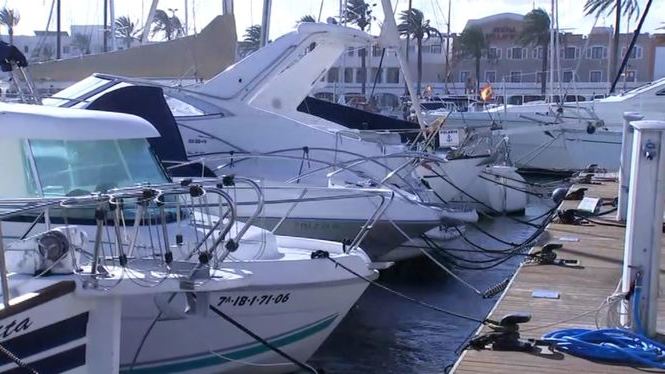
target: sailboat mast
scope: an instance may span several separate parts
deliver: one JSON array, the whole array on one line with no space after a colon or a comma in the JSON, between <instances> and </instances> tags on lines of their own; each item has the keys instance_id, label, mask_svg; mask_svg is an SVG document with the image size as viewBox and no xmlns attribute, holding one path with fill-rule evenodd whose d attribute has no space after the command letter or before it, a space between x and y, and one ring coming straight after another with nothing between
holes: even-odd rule
<instances>
[{"instance_id":1,"label":"sailboat mast","mask_svg":"<svg viewBox=\"0 0 665 374\"><path fill-rule=\"evenodd\" d=\"M555 47L555 26L554 22L555 12L555 0L551 0L551 6L550 29L550 36L549 51L550 55L549 64L549 79L550 97L550 101L552 101L554 96L554 85ZM543 77L544 80L547 77ZM548 53L544 51L543 53Z\"/></svg>"},{"instance_id":2,"label":"sailboat mast","mask_svg":"<svg viewBox=\"0 0 665 374\"><path fill-rule=\"evenodd\" d=\"M140 42L145 43L148 39L148 37L151 27L156 11L159 0L152 0L152 3L146 20L143 29L143 31Z\"/></svg>"},{"instance_id":3,"label":"sailboat mast","mask_svg":"<svg viewBox=\"0 0 665 374\"><path fill-rule=\"evenodd\" d=\"M111 51L115 51L116 49L116 39L115 34L116 36L115 15L115 5L114 0L108 0L109 2L109 7L110 13L109 11L110 19L110 35L111 47Z\"/></svg>"},{"instance_id":4,"label":"sailboat mast","mask_svg":"<svg viewBox=\"0 0 665 374\"><path fill-rule=\"evenodd\" d=\"M445 94L448 94L449 90L448 89L448 81L450 72L449 67L450 40L451 36L451 0L448 0L448 8L447 31L446 39L445 64L445 69L444 80Z\"/></svg>"},{"instance_id":5,"label":"sailboat mast","mask_svg":"<svg viewBox=\"0 0 665 374\"><path fill-rule=\"evenodd\" d=\"M103 0L103 52L107 52L108 50L108 0Z\"/></svg>"},{"instance_id":6,"label":"sailboat mast","mask_svg":"<svg viewBox=\"0 0 665 374\"><path fill-rule=\"evenodd\" d=\"M56 3L56 59L61 59L61 49L62 51L61 44L61 0L57 0Z\"/></svg>"},{"instance_id":7,"label":"sailboat mast","mask_svg":"<svg viewBox=\"0 0 665 374\"><path fill-rule=\"evenodd\" d=\"M272 0L264 0L263 2L262 17L261 30L260 47L264 47L267 43L269 39L270 20Z\"/></svg>"},{"instance_id":8,"label":"sailboat mast","mask_svg":"<svg viewBox=\"0 0 665 374\"><path fill-rule=\"evenodd\" d=\"M189 31L189 23L188 25L189 17L189 11L188 0L184 0L184 18L185 16L184 23L185 35L187 35Z\"/></svg>"}]
</instances>

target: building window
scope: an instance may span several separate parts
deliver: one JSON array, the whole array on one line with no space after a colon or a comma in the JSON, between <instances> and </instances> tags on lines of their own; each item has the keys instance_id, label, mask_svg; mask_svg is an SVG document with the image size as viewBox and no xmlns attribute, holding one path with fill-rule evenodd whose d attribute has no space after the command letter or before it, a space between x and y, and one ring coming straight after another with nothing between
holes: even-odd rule
<instances>
[{"instance_id":1,"label":"building window","mask_svg":"<svg viewBox=\"0 0 665 374\"><path fill-rule=\"evenodd\" d=\"M345 68L344 71L344 83L352 83L353 81L353 68Z\"/></svg>"},{"instance_id":2,"label":"building window","mask_svg":"<svg viewBox=\"0 0 665 374\"><path fill-rule=\"evenodd\" d=\"M630 55L630 59L642 59L643 54L643 50L641 46L635 45L631 51ZM622 56L625 56L627 48L623 48L622 52Z\"/></svg>"},{"instance_id":3,"label":"building window","mask_svg":"<svg viewBox=\"0 0 665 374\"><path fill-rule=\"evenodd\" d=\"M512 47L507 50L508 54L508 59L518 60L526 58L526 48L518 47Z\"/></svg>"},{"instance_id":4,"label":"building window","mask_svg":"<svg viewBox=\"0 0 665 374\"><path fill-rule=\"evenodd\" d=\"M348 48L347 49L347 56L352 57L354 56L354 49L350 47Z\"/></svg>"},{"instance_id":5,"label":"building window","mask_svg":"<svg viewBox=\"0 0 665 374\"><path fill-rule=\"evenodd\" d=\"M330 83L339 82L339 75L338 68L334 67L333 67L328 70L327 79L327 81Z\"/></svg>"},{"instance_id":6,"label":"building window","mask_svg":"<svg viewBox=\"0 0 665 374\"><path fill-rule=\"evenodd\" d=\"M375 57L381 56L382 52L382 48L377 45L374 45L372 49L372 55Z\"/></svg>"},{"instance_id":7,"label":"building window","mask_svg":"<svg viewBox=\"0 0 665 374\"><path fill-rule=\"evenodd\" d=\"M563 74L563 78L562 76L563 82L572 82L573 80L573 72L571 71L564 71Z\"/></svg>"},{"instance_id":8,"label":"building window","mask_svg":"<svg viewBox=\"0 0 665 374\"><path fill-rule=\"evenodd\" d=\"M489 49L488 47L488 51L487 55L488 59L493 60L497 60L501 58L501 48L491 47Z\"/></svg>"},{"instance_id":9,"label":"building window","mask_svg":"<svg viewBox=\"0 0 665 374\"><path fill-rule=\"evenodd\" d=\"M374 83L376 79L376 83L383 83L383 69L373 68L372 67L371 72L370 79L372 83ZM378 78L377 76L378 73Z\"/></svg>"},{"instance_id":10,"label":"building window","mask_svg":"<svg viewBox=\"0 0 665 374\"><path fill-rule=\"evenodd\" d=\"M574 47L565 47L565 49L563 51L563 58L566 59L575 59L579 57L578 54L578 48L573 46Z\"/></svg>"},{"instance_id":11,"label":"building window","mask_svg":"<svg viewBox=\"0 0 665 374\"><path fill-rule=\"evenodd\" d=\"M635 70L626 70L626 71L624 74L625 82L636 82L636 75L637 75Z\"/></svg>"},{"instance_id":12,"label":"building window","mask_svg":"<svg viewBox=\"0 0 665 374\"><path fill-rule=\"evenodd\" d=\"M366 82L365 76L365 72L366 70L361 69L363 68L358 68L356 74L356 83L359 83Z\"/></svg>"},{"instance_id":13,"label":"building window","mask_svg":"<svg viewBox=\"0 0 665 374\"><path fill-rule=\"evenodd\" d=\"M511 71L510 74L510 82L515 83L520 83L521 81L522 75L521 71Z\"/></svg>"},{"instance_id":14,"label":"building window","mask_svg":"<svg viewBox=\"0 0 665 374\"><path fill-rule=\"evenodd\" d=\"M589 76L589 81L592 82L601 82L602 80L602 71L590 71Z\"/></svg>"},{"instance_id":15,"label":"building window","mask_svg":"<svg viewBox=\"0 0 665 374\"><path fill-rule=\"evenodd\" d=\"M422 53L430 53L431 49L432 48L428 45L426 45L421 47L422 49Z\"/></svg>"},{"instance_id":16,"label":"building window","mask_svg":"<svg viewBox=\"0 0 665 374\"><path fill-rule=\"evenodd\" d=\"M607 50L605 47L601 46L594 46L588 49L587 50L587 58L600 60L601 59L607 58Z\"/></svg>"},{"instance_id":17,"label":"building window","mask_svg":"<svg viewBox=\"0 0 665 374\"><path fill-rule=\"evenodd\" d=\"M386 82L389 83L399 83L400 79L400 72L399 68L387 68L386 77Z\"/></svg>"},{"instance_id":18,"label":"building window","mask_svg":"<svg viewBox=\"0 0 665 374\"><path fill-rule=\"evenodd\" d=\"M439 44L435 45L431 45L431 46L430 50L432 54L441 54L442 52L442 46Z\"/></svg>"},{"instance_id":19,"label":"building window","mask_svg":"<svg viewBox=\"0 0 665 374\"><path fill-rule=\"evenodd\" d=\"M538 59L542 60L543 58L543 48L541 47L535 47L537 48L533 48L532 54L532 58L534 59Z\"/></svg>"},{"instance_id":20,"label":"building window","mask_svg":"<svg viewBox=\"0 0 665 374\"><path fill-rule=\"evenodd\" d=\"M496 71L485 71L485 81L489 83L493 83L496 82Z\"/></svg>"},{"instance_id":21,"label":"building window","mask_svg":"<svg viewBox=\"0 0 665 374\"><path fill-rule=\"evenodd\" d=\"M470 72L468 71L460 71L459 80L460 78L459 82L465 83L470 77Z\"/></svg>"},{"instance_id":22,"label":"building window","mask_svg":"<svg viewBox=\"0 0 665 374\"><path fill-rule=\"evenodd\" d=\"M537 72L536 77L536 82L541 84L546 77L547 76L546 73L542 72Z\"/></svg>"},{"instance_id":23,"label":"building window","mask_svg":"<svg viewBox=\"0 0 665 374\"><path fill-rule=\"evenodd\" d=\"M62 52L64 53L62 54L69 54L70 52L70 46L63 46Z\"/></svg>"}]
</instances>

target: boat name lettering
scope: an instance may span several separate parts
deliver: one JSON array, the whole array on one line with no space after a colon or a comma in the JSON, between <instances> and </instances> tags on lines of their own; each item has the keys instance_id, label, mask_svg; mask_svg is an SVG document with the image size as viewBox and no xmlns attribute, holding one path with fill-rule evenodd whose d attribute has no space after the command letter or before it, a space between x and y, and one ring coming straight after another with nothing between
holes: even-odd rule
<instances>
[{"instance_id":1,"label":"boat name lettering","mask_svg":"<svg viewBox=\"0 0 665 374\"><path fill-rule=\"evenodd\" d=\"M2 338L6 338L16 333L27 330L31 327L32 323L29 317L27 317L19 322L15 319L6 325L0 325L0 330L2 333Z\"/></svg>"},{"instance_id":2,"label":"boat name lettering","mask_svg":"<svg viewBox=\"0 0 665 374\"><path fill-rule=\"evenodd\" d=\"M188 143L191 144L206 144L207 142L207 140L203 139L188 139Z\"/></svg>"},{"instance_id":3,"label":"boat name lettering","mask_svg":"<svg viewBox=\"0 0 665 374\"><path fill-rule=\"evenodd\" d=\"M221 296L218 301L217 306L227 305L240 306L266 305L283 304L288 302L290 298L290 293L284 293L282 294L272 294L248 296L244 295L235 296Z\"/></svg>"}]
</instances>

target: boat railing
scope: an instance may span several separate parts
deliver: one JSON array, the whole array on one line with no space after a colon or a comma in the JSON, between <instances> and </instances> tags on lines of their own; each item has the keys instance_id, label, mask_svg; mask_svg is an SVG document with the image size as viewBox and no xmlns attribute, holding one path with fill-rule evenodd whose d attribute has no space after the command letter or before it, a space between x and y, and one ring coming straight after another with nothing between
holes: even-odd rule
<instances>
[{"instance_id":1,"label":"boat railing","mask_svg":"<svg viewBox=\"0 0 665 374\"><path fill-rule=\"evenodd\" d=\"M8 281L7 258L8 251L15 251L29 240L38 240L47 234L66 237L66 250L45 269L39 268L38 277L45 276L68 255L81 257L86 255L89 271L77 265L70 270L83 279L85 285L91 288L110 289L119 283L101 284L107 277L106 267L119 265L123 273L132 274L131 267L134 261L148 261L162 269L162 279L153 279L152 285L158 285L168 277L176 276L189 280L209 277L211 268L210 261L215 260L213 265L225 260L230 253L238 249L241 240L263 207L263 194L253 181L246 182L257 191L257 210L231 237L231 228L236 227L237 213L235 202L220 184L231 184L231 179L227 178L215 185L204 185L192 183L170 183L113 189L106 192L72 197L51 197L8 199L0 199L0 274L4 307L8 306L11 294ZM80 248L75 248L69 237L71 230L79 230L79 225L94 226L94 238L90 241L83 230ZM195 239L186 243L182 233L183 225L193 226ZM220 201L215 205L204 204L208 195L216 196ZM38 228L37 224L44 224L46 231L29 237L30 232ZM14 235L18 227L27 229L22 235ZM24 223L26 218L36 217L32 224ZM10 233L1 234L10 222ZM198 263L189 260L198 254ZM30 251L49 250L30 247ZM18 237L12 241L7 239Z\"/></svg>"}]
</instances>

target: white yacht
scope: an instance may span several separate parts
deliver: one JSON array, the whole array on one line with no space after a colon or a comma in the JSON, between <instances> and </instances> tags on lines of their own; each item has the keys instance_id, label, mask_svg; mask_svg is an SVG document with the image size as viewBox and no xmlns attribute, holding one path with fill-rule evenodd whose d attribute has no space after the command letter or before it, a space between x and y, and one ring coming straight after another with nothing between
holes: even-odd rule
<instances>
[{"instance_id":1,"label":"white yacht","mask_svg":"<svg viewBox=\"0 0 665 374\"><path fill-rule=\"evenodd\" d=\"M1 129L7 135L1 138L4 177L0 186L0 197L31 199L75 198L94 194L113 197L116 212L112 219L100 219L93 209L49 209L43 215L5 223L5 237L21 237L27 232L41 232L75 224L90 240L101 236L106 263L115 264L171 256L173 263L207 264L238 282L250 281L228 290L207 289L216 282L202 281L202 292L193 302L191 297L131 297L121 304L120 371L161 372L222 372L259 367L268 372L289 372L297 366L207 308L215 308L298 361L306 361L333 330L367 287L367 282L341 267L337 263L369 279L378 274L369 268L370 260L358 246L346 248L340 243L275 235L255 227L227 223L237 213L230 203L218 204L219 214L206 214L215 208L206 204L206 187L186 186L171 183L151 151L146 138L160 135L150 123L137 117L123 114L18 104L0 104ZM191 196L144 205L154 195L167 196L169 190L186 190ZM137 281L142 290L159 289L162 283L152 280ZM138 191L144 199L128 199L126 194ZM228 198L228 193L214 186L210 190ZM114 223L113 227L98 230L108 222ZM220 225L228 225L229 229L222 231ZM209 279L222 279L213 273Z\"/></svg>"},{"instance_id":2,"label":"white yacht","mask_svg":"<svg viewBox=\"0 0 665 374\"><path fill-rule=\"evenodd\" d=\"M510 157L519 167L552 170L581 170L592 164L611 170L618 170L621 151L623 112L637 112L649 119L665 119L665 112L662 106L665 101L665 78L621 94L587 102L573 102L562 105L541 103L502 106L479 112L428 112L428 118L447 116L445 124L447 128L462 128L470 131L491 130L498 136L508 136L510 140Z\"/></svg>"}]
</instances>

